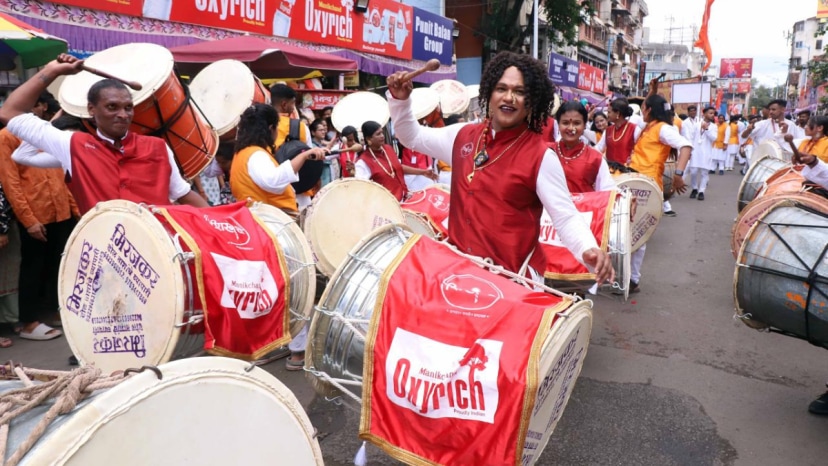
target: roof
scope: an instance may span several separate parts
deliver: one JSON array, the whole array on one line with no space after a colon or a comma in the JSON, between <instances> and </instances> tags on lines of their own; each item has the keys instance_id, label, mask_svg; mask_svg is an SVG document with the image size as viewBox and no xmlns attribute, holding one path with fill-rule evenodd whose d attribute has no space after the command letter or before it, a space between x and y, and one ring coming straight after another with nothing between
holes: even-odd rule
<instances>
[{"instance_id":1,"label":"roof","mask_svg":"<svg viewBox=\"0 0 828 466\"><path fill-rule=\"evenodd\" d=\"M687 46L680 44L672 44L654 43L649 43L642 45L642 50L648 53L652 51L671 52L685 54L689 52Z\"/></svg>"}]
</instances>

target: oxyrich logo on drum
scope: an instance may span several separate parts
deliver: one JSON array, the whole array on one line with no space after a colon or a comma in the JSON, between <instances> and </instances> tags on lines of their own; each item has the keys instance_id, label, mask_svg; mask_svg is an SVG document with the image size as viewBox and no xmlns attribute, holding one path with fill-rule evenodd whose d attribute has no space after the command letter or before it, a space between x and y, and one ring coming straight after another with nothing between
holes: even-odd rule
<instances>
[{"instance_id":1,"label":"oxyrich logo on drum","mask_svg":"<svg viewBox=\"0 0 828 466\"><path fill-rule=\"evenodd\" d=\"M449 202L447 202L447 196L444 194L431 194L427 197L432 206L438 210L443 212L448 211L449 207Z\"/></svg>"},{"instance_id":2,"label":"oxyrich logo on drum","mask_svg":"<svg viewBox=\"0 0 828 466\"><path fill-rule=\"evenodd\" d=\"M203 217L208 224L216 230L223 233L227 233L233 236L233 240L228 240L227 243L232 245L241 249L251 249L249 248L242 248L250 242L250 236L246 229L239 224L233 217L227 217L221 221L214 219L205 214Z\"/></svg>"},{"instance_id":3,"label":"oxyrich logo on drum","mask_svg":"<svg viewBox=\"0 0 828 466\"><path fill-rule=\"evenodd\" d=\"M441 284L441 293L448 304L454 308L471 311L477 311L487 309L491 307L501 299L503 298L503 293L496 285L489 281L477 276L469 274L464 274L460 275L452 275L443 280Z\"/></svg>"},{"instance_id":4,"label":"oxyrich logo on drum","mask_svg":"<svg viewBox=\"0 0 828 466\"><path fill-rule=\"evenodd\" d=\"M470 142L462 146L460 155L465 158L466 157L470 156L474 150L474 144Z\"/></svg>"},{"instance_id":5,"label":"oxyrich logo on drum","mask_svg":"<svg viewBox=\"0 0 828 466\"><path fill-rule=\"evenodd\" d=\"M270 314L279 296L279 292L275 280L268 267L266 262L260 261L239 260L214 253L211 254L224 280L224 287L221 297L221 306L230 309L236 309L242 319L254 319Z\"/></svg>"},{"instance_id":6,"label":"oxyrich logo on drum","mask_svg":"<svg viewBox=\"0 0 828 466\"><path fill-rule=\"evenodd\" d=\"M386 361L386 395L392 403L429 418L453 418L493 423L499 402L499 393L497 382L501 353L503 342L483 339L478 340L469 348L448 345L398 328L389 349Z\"/></svg>"},{"instance_id":7,"label":"oxyrich logo on drum","mask_svg":"<svg viewBox=\"0 0 828 466\"><path fill-rule=\"evenodd\" d=\"M565 248L565 246L561 239L558 231L555 227L550 216L546 210L544 210L541 219L540 226L539 243L551 246ZM580 212L579 213L583 218L587 224L591 225L593 220L594 214L592 211Z\"/></svg>"}]
</instances>

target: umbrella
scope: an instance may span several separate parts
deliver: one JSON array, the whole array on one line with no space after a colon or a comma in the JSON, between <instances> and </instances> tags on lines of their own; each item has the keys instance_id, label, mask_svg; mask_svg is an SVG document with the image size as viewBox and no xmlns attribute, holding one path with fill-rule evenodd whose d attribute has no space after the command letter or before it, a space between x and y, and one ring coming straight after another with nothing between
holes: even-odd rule
<instances>
[{"instance_id":1,"label":"umbrella","mask_svg":"<svg viewBox=\"0 0 828 466\"><path fill-rule=\"evenodd\" d=\"M14 58L19 56L24 69L42 66L54 59L60 54L67 51L67 42L62 39L52 36L7 14L0 13L0 67L8 70L15 69Z\"/></svg>"},{"instance_id":2,"label":"umbrella","mask_svg":"<svg viewBox=\"0 0 828 466\"><path fill-rule=\"evenodd\" d=\"M223 59L233 59L245 62L254 74L261 78L301 78L316 70L324 75L333 76L352 71L357 70L357 63L352 60L254 36L240 36L176 47L170 49L181 73L194 75L208 64Z\"/></svg>"}]
</instances>

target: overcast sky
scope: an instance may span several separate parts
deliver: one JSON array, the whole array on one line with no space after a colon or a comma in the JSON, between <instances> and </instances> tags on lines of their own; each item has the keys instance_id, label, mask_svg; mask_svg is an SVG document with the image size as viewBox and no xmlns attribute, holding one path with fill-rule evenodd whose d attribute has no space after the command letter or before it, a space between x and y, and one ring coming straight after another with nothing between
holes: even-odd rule
<instances>
[{"instance_id":1,"label":"overcast sky","mask_svg":"<svg viewBox=\"0 0 828 466\"><path fill-rule=\"evenodd\" d=\"M761 0L714 0L709 23L709 38L712 45L713 63L717 66L722 58L754 58L753 76L766 85L783 84L786 78L787 61L790 56L790 44L786 42L785 33L791 31L795 22L816 16L817 0L784 0L780 2ZM706 0L645 0L650 14L645 18L644 26L650 28L650 42L665 42L665 29L670 27L670 16L674 17L673 28L696 26L696 30L700 27ZM674 43L680 36L677 29L673 34ZM685 37L689 37L689 33L685 31Z\"/></svg>"}]
</instances>

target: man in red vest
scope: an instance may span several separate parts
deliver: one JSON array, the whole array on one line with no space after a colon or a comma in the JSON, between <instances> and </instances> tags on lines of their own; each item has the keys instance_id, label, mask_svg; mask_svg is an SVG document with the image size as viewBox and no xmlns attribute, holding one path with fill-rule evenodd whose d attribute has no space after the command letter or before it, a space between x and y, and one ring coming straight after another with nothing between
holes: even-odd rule
<instances>
[{"instance_id":1,"label":"man in red vest","mask_svg":"<svg viewBox=\"0 0 828 466\"><path fill-rule=\"evenodd\" d=\"M388 77L389 105L398 138L404 145L452 165L451 195L449 229L452 240L462 252L492 259L494 263L514 272L525 272L534 279L541 280L539 273L545 265L545 257L539 245L540 217L544 207L548 211L565 245L576 257L593 270L599 283L612 279L614 274L608 254L599 248L588 225L573 204L558 157L549 149L542 131L549 114L549 103L554 97L554 89L547 79L545 66L533 58L504 51L491 60L484 71L480 89L481 101L487 120L478 124L461 124L438 128L424 128L414 119L409 98L414 87L401 71ZM527 263L535 272L524 270Z\"/></svg>"},{"instance_id":2,"label":"man in red vest","mask_svg":"<svg viewBox=\"0 0 828 466\"><path fill-rule=\"evenodd\" d=\"M161 138L136 134L128 131L134 115L132 96L124 84L118 81L106 79L95 83L88 92L88 110L97 128L96 134L62 131L29 113L38 97L58 76L76 74L81 71L83 61L66 54L62 54L10 94L0 111L0 122L7 125L10 132L44 151L24 162L29 165L47 168L61 167L65 173L69 188L76 200L82 215L99 202L115 199L124 199L139 203L162 205L175 201L197 207L208 207L207 202L190 188L189 184L181 177L170 149Z\"/></svg>"}]
</instances>

